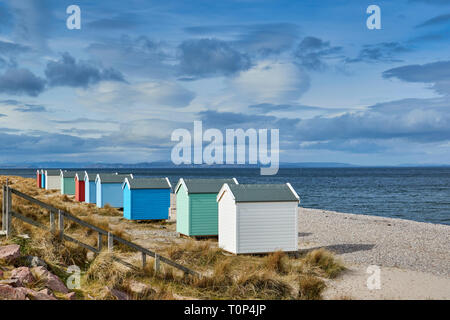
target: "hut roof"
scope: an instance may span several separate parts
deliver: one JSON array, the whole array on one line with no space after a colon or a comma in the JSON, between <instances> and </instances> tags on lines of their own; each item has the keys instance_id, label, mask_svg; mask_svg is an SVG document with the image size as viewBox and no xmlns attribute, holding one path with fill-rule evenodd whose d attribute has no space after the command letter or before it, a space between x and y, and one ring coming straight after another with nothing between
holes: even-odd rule
<instances>
[{"instance_id":1,"label":"hut roof","mask_svg":"<svg viewBox=\"0 0 450 320\"><path fill-rule=\"evenodd\" d=\"M146 178L130 179L126 178L124 184L128 184L129 188L132 189L170 189L171 185L168 179L166 178Z\"/></svg>"},{"instance_id":2,"label":"hut roof","mask_svg":"<svg viewBox=\"0 0 450 320\"><path fill-rule=\"evenodd\" d=\"M77 171L61 171L61 175L65 178L74 178L77 173Z\"/></svg>"},{"instance_id":3,"label":"hut roof","mask_svg":"<svg viewBox=\"0 0 450 320\"><path fill-rule=\"evenodd\" d=\"M96 179L97 173L90 173L86 171L84 173L84 177L85 179L87 175L88 179L88 181L95 181Z\"/></svg>"},{"instance_id":4,"label":"hut roof","mask_svg":"<svg viewBox=\"0 0 450 320\"><path fill-rule=\"evenodd\" d=\"M234 197L236 202L276 202L295 201L299 201L299 197L289 184L232 184L228 185Z\"/></svg>"},{"instance_id":5,"label":"hut roof","mask_svg":"<svg viewBox=\"0 0 450 320\"><path fill-rule=\"evenodd\" d=\"M46 174L49 176L60 176L61 172L61 170L45 170Z\"/></svg>"},{"instance_id":6,"label":"hut roof","mask_svg":"<svg viewBox=\"0 0 450 320\"><path fill-rule=\"evenodd\" d=\"M96 179L99 178L102 184L103 183L123 183L125 179L125 178L129 178L133 179L133 175L131 174L97 174Z\"/></svg>"},{"instance_id":7,"label":"hut roof","mask_svg":"<svg viewBox=\"0 0 450 320\"><path fill-rule=\"evenodd\" d=\"M185 184L188 194L214 193L218 193L223 185L226 183L230 185L238 184L236 178L224 179L185 179L181 178L176 188L177 191L181 184Z\"/></svg>"}]
</instances>

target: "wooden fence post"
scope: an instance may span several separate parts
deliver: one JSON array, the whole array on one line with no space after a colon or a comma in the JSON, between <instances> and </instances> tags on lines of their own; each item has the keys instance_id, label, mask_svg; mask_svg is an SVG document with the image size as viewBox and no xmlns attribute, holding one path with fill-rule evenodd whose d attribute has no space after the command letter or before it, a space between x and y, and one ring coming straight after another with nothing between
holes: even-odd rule
<instances>
[{"instance_id":1,"label":"wooden fence post","mask_svg":"<svg viewBox=\"0 0 450 320\"><path fill-rule=\"evenodd\" d=\"M7 200L6 185L3 185L2 188L2 225L1 229L2 231L6 230L6 222L5 224L6 218L6 202Z\"/></svg>"},{"instance_id":2,"label":"wooden fence post","mask_svg":"<svg viewBox=\"0 0 450 320\"><path fill-rule=\"evenodd\" d=\"M58 210L58 214L59 228L59 235L61 242L64 238L64 217L62 212L60 211L62 210Z\"/></svg>"},{"instance_id":3,"label":"wooden fence post","mask_svg":"<svg viewBox=\"0 0 450 320\"><path fill-rule=\"evenodd\" d=\"M5 228L6 236L9 236L11 233L11 223L12 215L11 217L12 202L12 198L11 191L8 185L6 185L6 199L5 218Z\"/></svg>"},{"instance_id":4,"label":"wooden fence post","mask_svg":"<svg viewBox=\"0 0 450 320\"><path fill-rule=\"evenodd\" d=\"M98 233L98 236L97 241L98 251L100 252L102 249L103 244L102 243L103 239L102 241L102 235L99 231Z\"/></svg>"},{"instance_id":5,"label":"wooden fence post","mask_svg":"<svg viewBox=\"0 0 450 320\"><path fill-rule=\"evenodd\" d=\"M55 231L55 217L54 212L50 210L50 230L53 234Z\"/></svg>"},{"instance_id":6,"label":"wooden fence post","mask_svg":"<svg viewBox=\"0 0 450 320\"><path fill-rule=\"evenodd\" d=\"M146 256L147 256L145 252L142 252L142 269L145 269L146 265Z\"/></svg>"},{"instance_id":7,"label":"wooden fence post","mask_svg":"<svg viewBox=\"0 0 450 320\"><path fill-rule=\"evenodd\" d=\"M158 273L160 270L160 260L159 255L155 253L154 266L155 273Z\"/></svg>"},{"instance_id":8,"label":"wooden fence post","mask_svg":"<svg viewBox=\"0 0 450 320\"><path fill-rule=\"evenodd\" d=\"M113 251L113 236L111 232L108 232L108 251L111 252Z\"/></svg>"}]
</instances>

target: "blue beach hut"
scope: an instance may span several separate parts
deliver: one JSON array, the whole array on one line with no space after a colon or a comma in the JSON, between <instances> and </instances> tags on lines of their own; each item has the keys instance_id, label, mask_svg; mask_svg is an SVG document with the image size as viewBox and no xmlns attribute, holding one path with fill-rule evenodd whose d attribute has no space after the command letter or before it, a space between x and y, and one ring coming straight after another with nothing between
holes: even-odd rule
<instances>
[{"instance_id":1,"label":"blue beach hut","mask_svg":"<svg viewBox=\"0 0 450 320\"><path fill-rule=\"evenodd\" d=\"M97 207L102 208L107 204L112 207L117 208L123 208L123 194L122 185L126 178L133 179L133 175L131 174L126 175L122 174L97 174L95 182L96 184L96 203Z\"/></svg>"},{"instance_id":2,"label":"blue beach hut","mask_svg":"<svg viewBox=\"0 0 450 320\"><path fill-rule=\"evenodd\" d=\"M40 172L41 176L41 188L45 189L46 187L46 179L45 170L42 169Z\"/></svg>"},{"instance_id":3,"label":"blue beach hut","mask_svg":"<svg viewBox=\"0 0 450 320\"><path fill-rule=\"evenodd\" d=\"M96 203L96 184L95 182L97 174L89 173L85 171L84 179L85 183L85 202L88 203Z\"/></svg>"},{"instance_id":4,"label":"blue beach hut","mask_svg":"<svg viewBox=\"0 0 450 320\"><path fill-rule=\"evenodd\" d=\"M168 219L169 217L171 186L170 181L166 178L148 178L132 179L126 178L123 184L123 205L124 217L130 220L155 220Z\"/></svg>"}]
</instances>

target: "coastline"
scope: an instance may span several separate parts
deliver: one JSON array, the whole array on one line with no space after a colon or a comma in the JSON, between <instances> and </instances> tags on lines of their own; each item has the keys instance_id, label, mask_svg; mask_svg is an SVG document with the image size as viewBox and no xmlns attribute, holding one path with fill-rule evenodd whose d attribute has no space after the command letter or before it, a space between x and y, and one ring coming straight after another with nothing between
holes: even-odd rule
<instances>
[{"instance_id":1,"label":"coastline","mask_svg":"<svg viewBox=\"0 0 450 320\"><path fill-rule=\"evenodd\" d=\"M328 282L328 287L324 294L324 298L331 299L347 298L358 299L450 299L450 226L446 225L420 222L395 218L387 218L376 216L353 214L314 209L299 208L299 244L300 250L308 251L314 248L323 247L335 253L337 257L341 258L348 269L338 278ZM369 265L376 265L380 267L381 283L381 290L368 290L366 284L367 278L371 275L365 272Z\"/></svg>"}]
</instances>

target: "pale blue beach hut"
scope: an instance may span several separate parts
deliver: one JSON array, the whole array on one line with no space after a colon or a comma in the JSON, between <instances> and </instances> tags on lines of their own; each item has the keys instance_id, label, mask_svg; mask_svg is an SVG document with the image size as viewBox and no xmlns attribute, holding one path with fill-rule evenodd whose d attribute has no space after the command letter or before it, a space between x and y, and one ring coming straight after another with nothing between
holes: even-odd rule
<instances>
[{"instance_id":1,"label":"pale blue beach hut","mask_svg":"<svg viewBox=\"0 0 450 320\"><path fill-rule=\"evenodd\" d=\"M126 178L133 179L133 174L97 174L95 182L96 184L96 203L97 207L102 208L107 204L112 207L117 208L123 208L123 193L122 186Z\"/></svg>"},{"instance_id":2,"label":"pale blue beach hut","mask_svg":"<svg viewBox=\"0 0 450 320\"><path fill-rule=\"evenodd\" d=\"M91 173L87 173L89 172L85 171L84 179L85 183L85 202L88 203L96 203L96 184L95 182L97 174Z\"/></svg>"}]
</instances>

